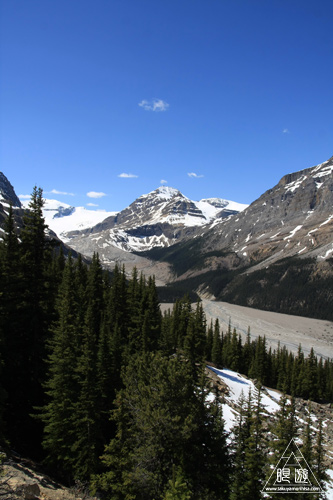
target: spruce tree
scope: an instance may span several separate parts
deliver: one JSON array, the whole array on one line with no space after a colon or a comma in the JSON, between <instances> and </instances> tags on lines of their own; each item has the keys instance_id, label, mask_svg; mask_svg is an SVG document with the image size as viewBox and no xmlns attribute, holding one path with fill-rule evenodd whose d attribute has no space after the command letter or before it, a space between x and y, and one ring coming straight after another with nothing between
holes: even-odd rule
<instances>
[{"instance_id":1,"label":"spruce tree","mask_svg":"<svg viewBox=\"0 0 333 500\"><path fill-rule=\"evenodd\" d=\"M272 426L271 432L275 435L276 439L274 442L274 451L276 452L276 456L281 456L287 447L291 440L297 437L298 430L298 426L296 416L295 398L294 400L293 396L289 402L285 394L284 393L280 399L279 404L280 408L276 414L276 420Z\"/></svg>"},{"instance_id":2,"label":"spruce tree","mask_svg":"<svg viewBox=\"0 0 333 500\"><path fill-rule=\"evenodd\" d=\"M324 461L324 442L323 425L323 421L321 417L319 417L318 422L318 426L315 445L313 452L313 471L320 486L325 491L325 482L328 478L327 479L326 469ZM322 495L318 495L318 498L325 498L325 494L320 494Z\"/></svg>"},{"instance_id":3,"label":"spruce tree","mask_svg":"<svg viewBox=\"0 0 333 500\"><path fill-rule=\"evenodd\" d=\"M46 367L45 362L46 352L45 348L48 335L48 326L54 317L54 289L51 272L52 266L51 244L45 233L47 228L44 220L42 190L34 187L29 207L24 216L24 225L20 234L20 243L18 247L18 257L16 275L16 297L12 303L17 305L15 317L6 330L7 358L14 360L13 366L9 368L6 377L12 372L12 377L9 383L6 417L9 437L13 446L22 453L31 454L40 459L40 450L38 445L41 441L42 430L41 423L31 416L34 412L34 407L43 405L43 392L42 383L45 378ZM14 256L17 247L12 229L10 229L11 237L7 244L14 246Z\"/></svg>"},{"instance_id":4,"label":"spruce tree","mask_svg":"<svg viewBox=\"0 0 333 500\"><path fill-rule=\"evenodd\" d=\"M101 422L101 386L98 376L98 352L100 345L100 336L103 310L104 306L104 289L103 274L98 255L95 254L88 272L87 289L87 307L82 337L81 354L77 366L77 373L79 385L79 391L77 403L75 410L75 418L77 423L75 431L75 442L73 450L77 458L75 474L78 478L87 478L97 470L98 458L103 448Z\"/></svg>"},{"instance_id":5,"label":"spruce tree","mask_svg":"<svg viewBox=\"0 0 333 500\"><path fill-rule=\"evenodd\" d=\"M245 468L245 455L247 442L250 435L250 420L252 412L252 408L251 391L246 402L243 391L238 401L238 411L237 422L232 430L234 436L233 443L232 462L231 487L230 500L237 500L241 498L241 494L244 482Z\"/></svg>"},{"instance_id":6,"label":"spruce tree","mask_svg":"<svg viewBox=\"0 0 333 500\"><path fill-rule=\"evenodd\" d=\"M251 500L255 498L260 498L261 491L265 474L264 470L266 455L264 447L264 440L263 419L262 415L263 411L263 407L261 401L261 388L259 388L250 418L249 433L245 443L244 470L243 484L241 485L240 492L240 497L243 500Z\"/></svg>"},{"instance_id":7,"label":"spruce tree","mask_svg":"<svg viewBox=\"0 0 333 500\"><path fill-rule=\"evenodd\" d=\"M251 336L250 327L248 327L247 335L245 344L244 345L242 350L241 371L243 374L248 375L251 364L253 352L251 341Z\"/></svg>"},{"instance_id":8,"label":"spruce tree","mask_svg":"<svg viewBox=\"0 0 333 500\"><path fill-rule=\"evenodd\" d=\"M220 367L222 363L222 344L221 340L220 329L218 319L217 319L215 323L213 335L212 354L211 359L212 363L218 367Z\"/></svg>"},{"instance_id":9,"label":"spruce tree","mask_svg":"<svg viewBox=\"0 0 333 500\"><path fill-rule=\"evenodd\" d=\"M181 468L176 468L173 464L172 471L172 477L169 481L163 500L190 500L194 497L191 491L190 491L187 483Z\"/></svg>"},{"instance_id":10,"label":"spruce tree","mask_svg":"<svg viewBox=\"0 0 333 500\"><path fill-rule=\"evenodd\" d=\"M77 456L73 451L75 443L75 431L77 423L75 419L75 413L79 389L77 373L77 366L81 344L78 326L79 318L78 314L79 304L75 286L75 272L71 256L70 255L64 270L63 279L59 291L57 302L58 319L52 330L52 337L49 343L48 374L45 386L47 397L47 404L41 409L40 417L44 423L44 437L43 444L47 452L47 462L53 466L57 471L69 478L75 475Z\"/></svg>"},{"instance_id":11,"label":"spruce tree","mask_svg":"<svg viewBox=\"0 0 333 500\"><path fill-rule=\"evenodd\" d=\"M193 378L190 363L184 359L176 356L168 358L158 353L143 353L130 359L130 363L124 371L124 387L117 396L116 409L113 413L117 426L117 434L106 449L103 460L106 472L94 479L94 486L108 492L109 497L116 499L134 498L145 500L161 498L167 494L174 469L182 471L182 477L189 490L193 491L193 499L206 498L218 499L223 498L227 478L225 461L227 455L223 422L220 415L214 413L207 403L207 388L199 388Z\"/></svg>"},{"instance_id":12,"label":"spruce tree","mask_svg":"<svg viewBox=\"0 0 333 500\"><path fill-rule=\"evenodd\" d=\"M0 393L1 414L4 414L4 419L7 423L9 430L14 427L10 434L14 436L17 419L16 408L15 393L21 391L19 386L17 377L21 370L23 353L20 352L23 333L20 321L20 312L22 300L21 280L19 248L19 242L15 227L13 211L10 205L8 215L5 221L4 228L4 233L0 248L0 359L0 370L2 387Z\"/></svg>"}]
</instances>

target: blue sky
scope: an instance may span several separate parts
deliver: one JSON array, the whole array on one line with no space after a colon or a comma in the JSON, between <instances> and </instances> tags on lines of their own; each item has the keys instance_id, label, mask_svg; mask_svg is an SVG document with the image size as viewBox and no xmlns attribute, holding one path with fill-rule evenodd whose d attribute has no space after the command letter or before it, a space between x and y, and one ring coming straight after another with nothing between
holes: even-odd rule
<instances>
[{"instance_id":1,"label":"blue sky","mask_svg":"<svg viewBox=\"0 0 333 500\"><path fill-rule=\"evenodd\" d=\"M333 155L333 39L332 35L333 1L327 0L0 0L1 10L1 132L0 169L9 179L18 194L29 194L35 184L43 188L45 197L52 197L76 206L94 204L98 209L121 210L139 196L163 184L177 188L190 198L221 197L244 203L252 202L287 173L309 167L325 161Z\"/></svg>"}]
</instances>

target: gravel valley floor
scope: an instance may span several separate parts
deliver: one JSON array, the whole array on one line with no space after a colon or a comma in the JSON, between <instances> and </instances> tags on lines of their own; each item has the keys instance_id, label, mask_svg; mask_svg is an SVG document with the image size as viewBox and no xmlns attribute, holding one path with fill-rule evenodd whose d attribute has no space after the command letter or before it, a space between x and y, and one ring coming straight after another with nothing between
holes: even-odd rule
<instances>
[{"instance_id":1,"label":"gravel valley floor","mask_svg":"<svg viewBox=\"0 0 333 500\"><path fill-rule=\"evenodd\" d=\"M301 343L304 354L307 356L312 346L317 356L325 358L333 358L333 322L283 314L259 310L227 303L202 299L202 303L205 311L208 323L212 320L219 319L220 325L223 331L227 330L230 320L232 328L236 328L237 332L245 339L249 326L252 339L261 336L266 336L268 347L277 348L279 341L281 345L286 345L287 349L296 353ZM172 307L172 304L161 304L162 311Z\"/></svg>"}]
</instances>

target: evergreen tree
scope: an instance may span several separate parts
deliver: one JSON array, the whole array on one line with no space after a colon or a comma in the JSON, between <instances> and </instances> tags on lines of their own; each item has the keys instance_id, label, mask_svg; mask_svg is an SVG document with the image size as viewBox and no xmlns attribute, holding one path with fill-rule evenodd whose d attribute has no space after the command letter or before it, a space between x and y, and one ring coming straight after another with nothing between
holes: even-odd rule
<instances>
[{"instance_id":1,"label":"evergreen tree","mask_svg":"<svg viewBox=\"0 0 333 500\"><path fill-rule=\"evenodd\" d=\"M323 426L323 422L321 416L318 420L318 427L316 441L313 453L313 471L320 486L325 491L325 480L327 480L326 468L324 462L324 443ZM320 494L322 495L318 495L318 498L325 498L325 494Z\"/></svg>"},{"instance_id":2,"label":"evergreen tree","mask_svg":"<svg viewBox=\"0 0 333 500\"><path fill-rule=\"evenodd\" d=\"M266 339L259 336L256 341L256 346L254 356L252 360L251 365L249 371L249 376L260 381L260 383L266 383L267 371L267 360L266 343Z\"/></svg>"},{"instance_id":3,"label":"evergreen tree","mask_svg":"<svg viewBox=\"0 0 333 500\"><path fill-rule=\"evenodd\" d=\"M12 206L10 206L8 216L5 221L4 228L4 233L0 248L0 372L1 376L0 399L0 405L1 409L0 413L9 424L9 430L15 416L15 405L14 394L17 389L20 393L20 387L17 387L17 381L16 376L20 371L21 363L20 340L19 335L21 324L20 326L19 314L22 300L21 289L21 275L19 265L20 260L19 255L19 243L15 228Z\"/></svg>"},{"instance_id":4,"label":"evergreen tree","mask_svg":"<svg viewBox=\"0 0 333 500\"><path fill-rule=\"evenodd\" d=\"M200 370L200 366L204 358L206 339L206 322L202 307L202 306L198 301L196 311L191 313L187 328L186 335L184 339L184 354L191 364L194 376L197 377Z\"/></svg>"},{"instance_id":5,"label":"evergreen tree","mask_svg":"<svg viewBox=\"0 0 333 500\"><path fill-rule=\"evenodd\" d=\"M129 350L128 354L130 354L142 350L142 337L141 332L143 321L141 314L142 312L141 304L143 291L143 278L142 273L139 281L137 269L133 268L132 276L129 281L127 291L128 315L129 321L128 332L129 342L128 346Z\"/></svg>"},{"instance_id":6,"label":"evergreen tree","mask_svg":"<svg viewBox=\"0 0 333 500\"><path fill-rule=\"evenodd\" d=\"M297 438L298 426L296 416L296 412L295 401L293 397L289 403L285 394L283 394L279 402L280 409L276 414L276 422L274 422L272 429L272 433L276 436L276 440L274 443L274 449L277 456L281 456L287 447L291 440Z\"/></svg>"},{"instance_id":7,"label":"evergreen tree","mask_svg":"<svg viewBox=\"0 0 333 500\"><path fill-rule=\"evenodd\" d=\"M24 226L21 231L20 238L21 242L18 246L13 227L13 220L10 212L7 226L8 230L7 249L7 265L13 269L12 295L16 295L7 311L7 325L4 332L6 345L5 376L7 383L6 389L8 396L6 408L6 419L9 438L13 446L22 453L31 454L38 458L41 451L38 445L41 441L42 431L41 423L32 417L34 407L43 405L43 392L42 383L45 378L46 367L44 362L46 355L45 347L47 338L49 324L54 317L54 290L51 273L52 261L49 241L46 236L46 226L42 210L44 202L42 196L42 189L34 187L29 207L24 216ZM8 267L6 272L8 280L11 273ZM17 306L15 312L10 308ZM16 261L14 270L13 266L14 258ZM9 248L13 255L9 256Z\"/></svg>"},{"instance_id":8,"label":"evergreen tree","mask_svg":"<svg viewBox=\"0 0 333 500\"><path fill-rule=\"evenodd\" d=\"M100 381L98 377L98 348L101 347L100 336L102 317L104 306L104 289L103 274L98 255L94 255L88 274L87 287L87 308L82 338L81 353L77 367L77 372L79 383L79 393L75 413L76 424L75 435L75 444L72 449L76 454L77 458L75 474L78 478L87 478L97 470L98 458L103 448L101 422L101 406L102 402Z\"/></svg>"},{"instance_id":9,"label":"evergreen tree","mask_svg":"<svg viewBox=\"0 0 333 500\"><path fill-rule=\"evenodd\" d=\"M305 366L304 375L302 386L302 394L304 398L315 399L318 393L317 380L318 382L317 367L317 359L314 353L313 346L310 351L309 355L305 362Z\"/></svg>"},{"instance_id":10,"label":"evergreen tree","mask_svg":"<svg viewBox=\"0 0 333 500\"><path fill-rule=\"evenodd\" d=\"M296 411L294 398L289 402L285 394L280 399L279 403L280 407L279 411L276 414L276 420L271 425L271 433L276 437L272 444L273 455L271 457L271 467L275 467L289 445L293 439L297 438L298 434L298 426L296 416ZM298 498L298 494L284 492L282 497L288 500L295 500ZM272 472L271 468L267 473L266 479L268 479Z\"/></svg>"},{"instance_id":11,"label":"evergreen tree","mask_svg":"<svg viewBox=\"0 0 333 500\"><path fill-rule=\"evenodd\" d=\"M264 476L265 457L264 442L264 434L262 416L263 407L261 401L261 391L259 388L255 403L253 401L251 390L246 403L243 395L240 401L240 411L237 425L234 430L235 436L235 445L233 467L233 478L231 490L230 500L251 500L255 498L260 498L260 493L262 488Z\"/></svg>"},{"instance_id":12,"label":"evergreen tree","mask_svg":"<svg viewBox=\"0 0 333 500\"><path fill-rule=\"evenodd\" d=\"M251 338L250 327L248 327L247 335L245 344L244 345L242 350L241 371L243 374L248 375L251 364L253 352L251 341Z\"/></svg>"},{"instance_id":13,"label":"evergreen tree","mask_svg":"<svg viewBox=\"0 0 333 500\"><path fill-rule=\"evenodd\" d=\"M170 309L164 312L161 325L161 334L159 340L158 346L161 351L164 355L170 355L174 353L176 349L175 348L173 334L173 319Z\"/></svg>"},{"instance_id":14,"label":"evergreen tree","mask_svg":"<svg viewBox=\"0 0 333 500\"><path fill-rule=\"evenodd\" d=\"M169 480L168 484L163 500L192 500L192 492L190 491L181 468L176 469L175 465L173 465L172 470L172 479Z\"/></svg>"},{"instance_id":15,"label":"evergreen tree","mask_svg":"<svg viewBox=\"0 0 333 500\"><path fill-rule=\"evenodd\" d=\"M311 470L313 463L312 441L313 441L312 437L311 424L312 426L311 417L311 406L310 404L307 410L307 414L306 425L303 434L303 439L302 454Z\"/></svg>"},{"instance_id":16,"label":"evergreen tree","mask_svg":"<svg viewBox=\"0 0 333 500\"><path fill-rule=\"evenodd\" d=\"M210 324L207 330L206 347L205 356L206 360L210 361L212 360L212 356L213 338L213 321L211 320Z\"/></svg>"},{"instance_id":17,"label":"evergreen tree","mask_svg":"<svg viewBox=\"0 0 333 500\"><path fill-rule=\"evenodd\" d=\"M75 420L75 412L79 389L77 373L77 366L81 343L81 339L78 334L78 299L75 286L75 272L71 256L69 256L65 269L57 300L57 307L58 319L52 331L53 335L49 343L49 354L48 363L49 367L47 381L45 385L48 402L41 410L40 417L45 424L43 445L47 451L47 461L63 474L70 478L74 475L77 457L72 451L75 444L75 429L77 424Z\"/></svg>"},{"instance_id":18,"label":"evergreen tree","mask_svg":"<svg viewBox=\"0 0 333 500\"><path fill-rule=\"evenodd\" d=\"M260 497L263 481L265 475L264 470L266 456L264 448L264 442L263 419L262 415L263 409L261 401L261 389L259 388L255 403L250 418L249 434L246 440L245 446L244 471L243 483L240 489L240 498L243 500L250 500Z\"/></svg>"},{"instance_id":19,"label":"evergreen tree","mask_svg":"<svg viewBox=\"0 0 333 500\"><path fill-rule=\"evenodd\" d=\"M192 316L192 310L190 301L189 296L186 296L181 300L176 301L173 311L172 333L171 334L174 346L174 350L177 350L179 348L183 348L185 335L186 335L189 323Z\"/></svg>"},{"instance_id":20,"label":"evergreen tree","mask_svg":"<svg viewBox=\"0 0 333 500\"><path fill-rule=\"evenodd\" d=\"M213 364L217 366L218 367L220 367L222 363L222 345L220 333L220 329L218 319L215 322L213 337L212 352L211 360Z\"/></svg>"},{"instance_id":21,"label":"evergreen tree","mask_svg":"<svg viewBox=\"0 0 333 500\"><path fill-rule=\"evenodd\" d=\"M159 339L161 332L161 323L162 319L154 277L149 277L147 285L142 295L141 307L142 329L142 345L145 350L156 350L158 345Z\"/></svg>"},{"instance_id":22,"label":"evergreen tree","mask_svg":"<svg viewBox=\"0 0 333 500\"><path fill-rule=\"evenodd\" d=\"M238 409L237 423L232 429L234 436L233 444L231 486L230 500L238 500L242 498L241 494L244 482L245 468L245 454L246 446L250 433L250 422L252 411L251 391L249 394L248 400L246 402L243 392L242 392L238 402Z\"/></svg>"},{"instance_id":23,"label":"evergreen tree","mask_svg":"<svg viewBox=\"0 0 333 500\"><path fill-rule=\"evenodd\" d=\"M229 360L228 362L231 369L238 372L240 370L241 366L242 346L241 337L237 335L237 332L235 328L234 329L231 338L231 340L229 350Z\"/></svg>"},{"instance_id":24,"label":"evergreen tree","mask_svg":"<svg viewBox=\"0 0 333 500\"><path fill-rule=\"evenodd\" d=\"M110 497L116 499L134 498L147 500L171 494L169 482L175 468L180 470L189 490L193 491L193 499L206 498L202 496L208 492L212 499L222 498L226 487L225 463L220 459L227 456L223 420L217 415L213 416L201 389L199 392L192 377L189 361L176 357L168 358L159 354L144 353L139 356L133 357L124 374L124 389L118 394L114 415L117 425L117 435L106 449L103 461L107 471L94 480L94 486L107 491Z\"/></svg>"}]
</instances>

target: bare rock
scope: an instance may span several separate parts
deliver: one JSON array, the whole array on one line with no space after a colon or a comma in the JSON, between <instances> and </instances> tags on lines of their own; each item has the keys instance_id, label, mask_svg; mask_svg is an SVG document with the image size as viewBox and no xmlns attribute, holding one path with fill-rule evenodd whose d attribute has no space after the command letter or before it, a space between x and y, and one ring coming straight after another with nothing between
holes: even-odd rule
<instances>
[{"instance_id":1,"label":"bare rock","mask_svg":"<svg viewBox=\"0 0 333 500\"><path fill-rule=\"evenodd\" d=\"M35 500L39 498L40 494L40 489L38 483L33 481L31 481L18 485L16 489L16 494L18 494L26 500Z\"/></svg>"}]
</instances>

